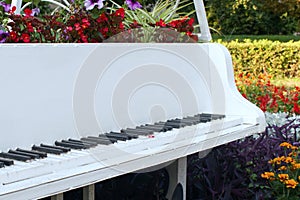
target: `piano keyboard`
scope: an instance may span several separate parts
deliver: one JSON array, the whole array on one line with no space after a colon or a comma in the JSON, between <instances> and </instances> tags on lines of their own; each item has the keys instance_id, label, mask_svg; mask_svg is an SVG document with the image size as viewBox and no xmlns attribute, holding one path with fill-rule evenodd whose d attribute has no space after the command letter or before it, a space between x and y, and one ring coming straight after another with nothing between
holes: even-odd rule
<instances>
[{"instance_id":1,"label":"piano keyboard","mask_svg":"<svg viewBox=\"0 0 300 200\"><path fill-rule=\"evenodd\" d=\"M136 127L135 129L131 128L123 129L119 132L113 132L102 134L98 136L89 136L79 139L81 140L74 139L70 139L58 141L55 141L55 145L40 144L39 146L33 145L31 150L26 150L17 148L16 150L10 150L7 152L0 152L0 167L10 166L14 164L14 161L18 161L27 162L36 159L41 159L47 157L48 154L52 154L59 155L71 151L71 149L75 150L88 149L94 147L98 145L109 145L115 143L119 141L125 141L133 139L136 139L140 136L150 136L157 133L165 132L201 123L209 122L213 120L221 119L225 117L225 115L207 114L202 113L191 117L186 117L182 119L175 118L177 119L168 120L165 122L158 122L154 124L148 124Z\"/></svg>"},{"instance_id":2,"label":"piano keyboard","mask_svg":"<svg viewBox=\"0 0 300 200\"><path fill-rule=\"evenodd\" d=\"M120 130L120 132L113 132L102 134L98 136L89 136L78 139L69 139L56 141L54 145L42 144L32 146L32 150L18 149L0 153L0 160L1 164L0 175L0 184L6 185L36 177L50 174L56 171L67 169L70 167L86 165L100 161L102 162L115 163L121 162L120 154L120 150L132 154L138 155L155 153L165 148L174 148L185 140L190 140L189 145L200 136L205 136L205 134L211 133L231 127L237 126L242 124L241 118L237 117L225 117L225 115L211 114L202 113L197 115L178 119L178 118L152 124L141 125L135 128L129 128ZM90 156L93 155L102 155L100 156Z\"/></svg>"}]
</instances>

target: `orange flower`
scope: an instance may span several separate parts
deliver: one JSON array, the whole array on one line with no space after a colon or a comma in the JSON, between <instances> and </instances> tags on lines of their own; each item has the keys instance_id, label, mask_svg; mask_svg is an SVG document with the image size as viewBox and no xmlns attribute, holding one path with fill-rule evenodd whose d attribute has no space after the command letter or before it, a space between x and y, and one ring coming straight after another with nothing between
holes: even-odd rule
<instances>
[{"instance_id":1,"label":"orange flower","mask_svg":"<svg viewBox=\"0 0 300 200\"><path fill-rule=\"evenodd\" d=\"M284 142L280 144L281 147L285 147L290 148L293 146L287 142Z\"/></svg>"},{"instance_id":2,"label":"orange flower","mask_svg":"<svg viewBox=\"0 0 300 200\"><path fill-rule=\"evenodd\" d=\"M289 163L295 163L295 160L291 157L286 157L284 160L284 162Z\"/></svg>"},{"instance_id":3,"label":"orange flower","mask_svg":"<svg viewBox=\"0 0 300 200\"><path fill-rule=\"evenodd\" d=\"M285 166L281 166L281 167L277 169L281 171L283 170L287 170L287 167Z\"/></svg>"},{"instance_id":4,"label":"orange flower","mask_svg":"<svg viewBox=\"0 0 300 200\"><path fill-rule=\"evenodd\" d=\"M281 182L283 182L289 179L289 175L287 174L278 174L278 176Z\"/></svg>"},{"instance_id":5,"label":"orange flower","mask_svg":"<svg viewBox=\"0 0 300 200\"><path fill-rule=\"evenodd\" d=\"M261 174L261 177L266 179L270 179L276 175L272 172L263 172L265 173Z\"/></svg>"},{"instance_id":6,"label":"orange flower","mask_svg":"<svg viewBox=\"0 0 300 200\"><path fill-rule=\"evenodd\" d=\"M277 157L269 161L268 163L272 164L276 164L275 163L279 165L280 164L282 163L280 162L285 160L285 157L283 156L280 157Z\"/></svg>"},{"instance_id":7,"label":"orange flower","mask_svg":"<svg viewBox=\"0 0 300 200\"><path fill-rule=\"evenodd\" d=\"M297 152L291 152L287 155L289 156L293 156L296 157L297 156Z\"/></svg>"},{"instance_id":8,"label":"orange flower","mask_svg":"<svg viewBox=\"0 0 300 200\"><path fill-rule=\"evenodd\" d=\"M287 188L295 188L298 184L298 182L293 179L289 179L291 180L286 180L285 183Z\"/></svg>"},{"instance_id":9,"label":"orange flower","mask_svg":"<svg viewBox=\"0 0 300 200\"><path fill-rule=\"evenodd\" d=\"M292 165L292 170L300 169L300 163L296 163Z\"/></svg>"},{"instance_id":10,"label":"orange flower","mask_svg":"<svg viewBox=\"0 0 300 200\"><path fill-rule=\"evenodd\" d=\"M293 150L297 150L299 148L296 146L291 146L292 151Z\"/></svg>"}]
</instances>

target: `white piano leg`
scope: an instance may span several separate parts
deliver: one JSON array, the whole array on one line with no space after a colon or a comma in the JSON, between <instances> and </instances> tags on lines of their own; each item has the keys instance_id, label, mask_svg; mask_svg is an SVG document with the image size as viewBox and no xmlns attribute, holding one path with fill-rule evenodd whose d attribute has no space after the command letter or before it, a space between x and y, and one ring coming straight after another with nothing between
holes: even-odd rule
<instances>
[{"instance_id":1,"label":"white piano leg","mask_svg":"<svg viewBox=\"0 0 300 200\"><path fill-rule=\"evenodd\" d=\"M177 185L177 184L181 184L182 188L183 195L182 198L177 198L179 199L186 200L186 184L187 166L187 157L183 157L178 159L177 160L168 166L166 168L169 174L169 187L168 191L167 198L168 199L172 200L172 197L174 192Z\"/></svg>"},{"instance_id":2,"label":"white piano leg","mask_svg":"<svg viewBox=\"0 0 300 200\"><path fill-rule=\"evenodd\" d=\"M95 194L94 196L95 192L95 185L93 184L91 185L89 185L85 187L83 187L83 200L95 200Z\"/></svg>"},{"instance_id":3,"label":"white piano leg","mask_svg":"<svg viewBox=\"0 0 300 200\"><path fill-rule=\"evenodd\" d=\"M63 193L59 194L56 195L52 196L51 195L51 200L63 200Z\"/></svg>"}]
</instances>

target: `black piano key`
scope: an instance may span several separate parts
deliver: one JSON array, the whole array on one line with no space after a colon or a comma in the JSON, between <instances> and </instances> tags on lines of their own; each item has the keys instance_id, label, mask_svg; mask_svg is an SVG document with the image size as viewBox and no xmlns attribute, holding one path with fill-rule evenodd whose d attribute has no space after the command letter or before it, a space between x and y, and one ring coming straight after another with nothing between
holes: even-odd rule
<instances>
[{"instance_id":1,"label":"black piano key","mask_svg":"<svg viewBox=\"0 0 300 200\"><path fill-rule=\"evenodd\" d=\"M0 162L4 163L5 166L10 166L14 164L14 161L11 159L4 158L0 158Z\"/></svg>"},{"instance_id":2,"label":"black piano key","mask_svg":"<svg viewBox=\"0 0 300 200\"><path fill-rule=\"evenodd\" d=\"M118 140L114 138L110 137L112 138L107 137L105 134L100 134L99 133L98 138L107 139L111 141L112 143L116 143Z\"/></svg>"},{"instance_id":3,"label":"black piano key","mask_svg":"<svg viewBox=\"0 0 300 200\"><path fill-rule=\"evenodd\" d=\"M184 118L183 117L182 122L189 123L191 124L189 125L194 125L200 123L199 117L186 117L188 118Z\"/></svg>"},{"instance_id":4,"label":"black piano key","mask_svg":"<svg viewBox=\"0 0 300 200\"><path fill-rule=\"evenodd\" d=\"M79 139L85 142L90 142L88 141L93 142L94 142L98 144L107 145L112 144L112 142L110 140L106 139L97 138L93 138L85 137L87 138L83 138Z\"/></svg>"},{"instance_id":5,"label":"black piano key","mask_svg":"<svg viewBox=\"0 0 300 200\"><path fill-rule=\"evenodd\" d=\"M165 125L170 126L174 128L178 128L177 129L186 126L184 124L176 122L169 122L171 121L165 123L167 124Z\"/></svg>"},{"instance_id":6,"label":"black piano key","mask_svg":"<svg viewBox=\"0 0 300 200\"><path fill-rule=\"evenodd\" d=\"M220 119L225 118L225 115L221 114L212 114L212 119L216 120L214 119Z\"/></svg>"},{"instance_id":7,"label":"black piano key","mask_svg":"<svg viewBox=\"0 0 300 200\"><path fill-rule=\"evenodd\" d=\"M68 141L76 143L85 145L90 147L94 147L98 145L97 144L96 142L88 141L84 141L73 139L69 138L71 139L68 139Z\"/></svg>"},{"instance_id":8,"label":"black piano key","mask_svg":"<svg viewBox=\"0 0 300 200\"><path fill-rule=\"evenodd\" d=\"M124 135L128 137L128 139L134 139L138 138L138 135L133 133L129 134L131 133L128 134L121 131L119 132L111 132L108 134L119 134Z\"/></svg>"},{"instance_id":9,"label":"black piano key","mask_svg":"<svg viewBox=\"0 0 300 200\"><path fill-rule=\"evenodd\" d=\"M166 132L167 131L174 129L172 128L174 127L166 125L166 122L157 122L153 124L155 125L162 126Z\"/></svg>"},{"instance_id":10,"label":"black piano key","mask_svg":"<svg viewBox=\"0 0 300 200\"><path fill-rule=\"evenodd\" d=\"M32 159L28 156L21 155L12 153L8 153L2 152L0 153L0 157L5 158L16 160L25 162L26 161L30 160Z\"/></svg>"},{"instance_id":11,"label":"black piano key","mask_svg":"<svg viewBox=\"0 0 300 200\"><path fill-rule=\"evenodd\" d=\"M22 152L14 150L9 150L8 153L12 153L25 156L28 156L32 159L38 159L41 157L37 154L34 154L30 153Z\"/></svg>"},{"instance_id":12,"label":"black piano key","mask_svg":"<svg viewBox=\"0 0 300 200\"><path fill-rule=\"evenodd\" d=\"M56 140L55 145L64 147L68 147L72 149L85 149L90 148L85 145L76 143L72 142L74 143L64 140L60 141L62 142L57 141Z\"/></svg>"},{"instance_id":13,"label":"black piano key","mask_svg":"<svg viewBox=\"0 0 300 200\"><path fill-rule=\"evenodd\" d=\"M181 126L179 127L190 126L191 124L191 123L187 121L185 121L181 119L169 119L171 120L167 120L166 125L171 124L178 124Z\"/></svg>"},{"instance_id":14,"label":"black piano key","mask_svg":"<svg viewBox=\"0 0 300 200\"><path fill-rule=\"evenodd\" d=\"M128 128L128 130L132 130L135 131L133 130L140 131L141 131L145 133L145 135L151 135L156 131L151 130L147 128L144 128L144 126L139 126L135 127L135 129Z\"/></svg>"},{"instance_id":15,"label":"black piano key","mask_svg":"<svg viewBox=\"0 0 300 200\"><path fill-rule=\"evenodd\" d=\"M5 166L4 162L0 162L0 168L3 168Z\"/></svg>"},{"instance_id":16,"label":"black piano key","mask_svg":"<svg viewBox=\"0 0 300 200\"><path fill-rule=\"evenodd\" d=\"M87 136L88 139L91 139L89 138L97 140L110 141L108 142L113 143L117 142L117 140L112 138L109 138L104 135L104 136L103 138L101 134L101 137L99 134L99 137L95 136Z\"/></svg>"},{"instance_id":17,"label":"black piano key","mask_svg":"<svg viewBox=\"0 0 300 200\"><path fill-rule=\"evenodd\" d=\"M155 132L161 132L162 130L162 128L156 127L152 127L144 125L142 126L136 127L137 130L147 130L151 131L151 135L152 134Z\"/></svg>"},{"instance_id":18,"label":"black piano key","mask_svg":"<svg viewBox=\"0 0 300 200\"><path fill-rule=\"evenodd\" d=\"M127 133L134 133L140 135L150 135L154 133L154 132L148 129L138 129L129 128L121 130L122 132Z\"/></svg>"},{"instance_id":19,"label":"black piano key","mask_svg":"<svg viewBox=\"0 0 300 200\"><path fill-rule=\"evenodd\" d=\"M207 116L203 116L199 115L199 122L202 123L210 122L212 120L211 117Z\"/></svg>"},{"instance_id":20,"label":"black piano key","mask_svg":"<svg viewBox=\"0 0 300 200\"><path fill-rule=\"evenodd\" d=\"M49 148L56 149L63 151L65 153L71 151L71 149L69 148L57 146L50 145L44 144L40 144L41 147L45 147Z\"/></svg>"},{"instance_id":21,"label":"black piano key","mask_svg":"<svg viewBox=\"0 0 300 200\"><path fill-rule=\"evenodd\" d=\"M157 123L153 124L148 124L141 126L140 127L144 129L154 130L152 131L156 132L164 132L172 129L172 127L167 125L165 124L167 123L162 124L164 123Z\"/></svg>"},{"instance_id":22,"label":"black piano key","mask_svg":"<svg viewBox=\"0 0 300 200\"><path fill-rule=\"evenodd\" d=\"M57 149L46 147L39 146L34 145L32 146L32 150L34 150L39 151L52 154L56 154L58 155L62 153L63 153L63 151L59 149Z\"/></svg>"},{"instance_id":23,"label":"black piano key","mask_svg":"<svg viewBox=\"0 0 300 200\"><path fill-rule=\"evenodd\" d=\"M45 152L38 151L32 150L26 150L18 148L17 147L16 151L28 153L35 154L40 156L40 158L44 158L47 157L47 153Z\"/></svg>"},{"instance_id":24,"label":"black piano key","mask_svg":"<svg viewBox=\"0 0 300 200\"><path fill-rule=\"evenodd\" d=\"M121 131L122 134L126 134L127 135L133 139L137 139L139 136L139 134L133 133L126 133Z\"/></svg>"},{"instance_id":25,"label":"black piano key","mask_svg":"<svg viewBox=\"0 0 300 200\"><path fill-rule=\"evenodd\" d=\"M190 126L197 123L199 121L197 119L193 118L194 119L190 118L185 118L177 120L176 121L185 125L186 126Z\"/></svg>"},{"instance_id":26,"label":"black piano key","mask_svg":"<svg viewBox=\"0 0 300 200\"><path fill-rule=\"evenodd\" d=\"M109 137L107 138L112 138L123 141L129 140L129 137L123 134L119 133L106 133L105 136Z\"/></svg>"}]
</instances>

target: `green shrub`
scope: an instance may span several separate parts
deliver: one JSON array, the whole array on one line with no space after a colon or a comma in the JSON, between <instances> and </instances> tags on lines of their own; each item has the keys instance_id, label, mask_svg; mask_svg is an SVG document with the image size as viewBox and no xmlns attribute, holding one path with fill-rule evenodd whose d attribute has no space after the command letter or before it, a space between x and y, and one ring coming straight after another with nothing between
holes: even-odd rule
<instances>
[{"instance_id":1,"label":"green shrub","mask_svg":"<svg viewBox=\"0 0 300 200\"><path fill-rule=\"evenodd\" d=\"M238 0L234 1L230 0L208 0L210 1L205 1L209 25L213 28L224 34L251 34L255 35L266 34L291 34L299 29L299 16L294 12L299 12L298 4L294 1L288 5L292 5L296 8L291 10L280 4L283 9L279 12L274 12L275 8L267 6L273 3L266 4L264 1L266 0Z\"/></svg>"},{"instance_id":2,"label":"green shrub","mask_svg":"<svg viewBox=\"0 0 300 200\"><path fill-rule=\"evenodd\" d=\"M292 35L226 35L212 34L212 36L213 40L217 40L220 39L227 42L234 40L238 40L238 41L242 42L246 39L255 40L262 40L264 39L272 41L287 42L292 41L290 40L296 41L300 41L300 36Z\"/></svg>"},{"instance_id":3,"label":"green shrub","mask_svg":"<svg viewBox=\"0 0 300 200\"><path fill-rule=\"evenodd\" d=\"M265 40L252 40L247 39L240 43L238 40L227 42L220 40L215 41L221 43L227 47L231 54L235 71L235 73L250 73L256 75L263 73L271 74L270 75L275 78L293 78L300 77L300 41L294 42L292 41L288 42L284 42Z\"/></svg>"}]
</instances>

